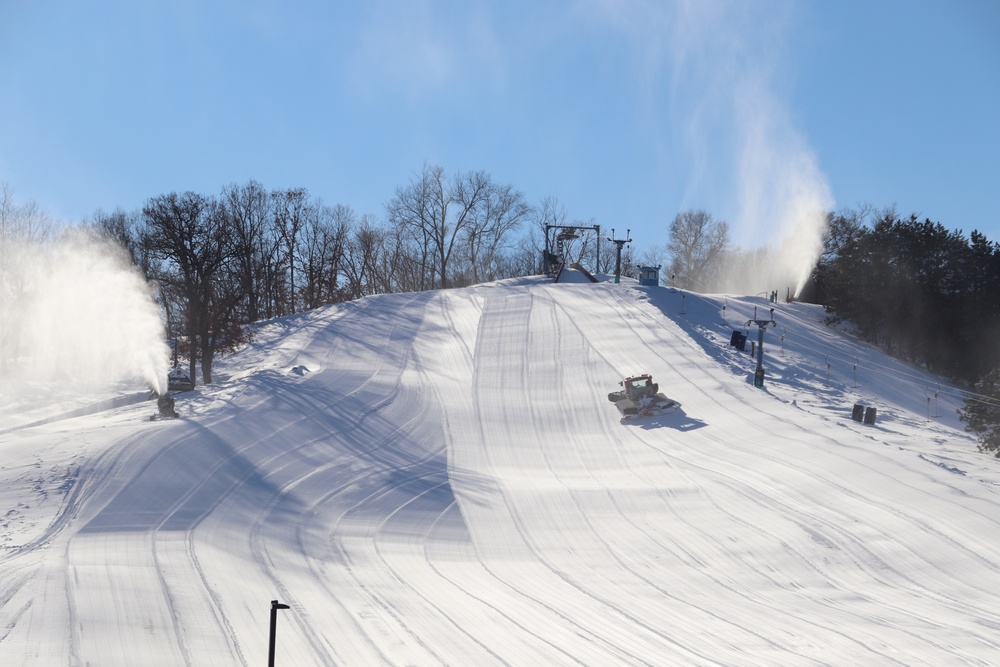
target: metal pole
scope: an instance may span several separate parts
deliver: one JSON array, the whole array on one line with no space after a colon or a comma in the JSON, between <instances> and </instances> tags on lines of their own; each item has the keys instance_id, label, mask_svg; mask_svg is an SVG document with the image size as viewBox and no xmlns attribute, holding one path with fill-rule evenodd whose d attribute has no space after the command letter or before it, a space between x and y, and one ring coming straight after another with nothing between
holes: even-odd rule
<instances>
[{"instance_id":1,"label":"metal pole","mask_svg":"<svg viewBox=\"0 0 1000 667\"><path fill-rule=\"evenodd\" d=\"M276 599L271 601L270 622L269 652L268 657L268 667L274 667L275 646L277 610L282 609L289 609L288 605L279 603Z\"/></svg>"},{"instance_id":2,"label":"metal pole","mask_svg":"<svg viewBox=\"0 0 1000 667\"><path fill-rule=\"evenodd\" d=\"M763 350L764 334L764 326L759 327L758 344L757 369L758 370L762 369Z\"/></svg>"},{"instance_id":3,"label":"metal pole","mask_svg":"<svg viewBox=\"0 0 1000 667\"><path fill-rule=\"evenodd\" d=\"M595 275L601 271L600 254L600 226L595 224L594 228L596 232L597 237L596 250L596 260Z\"/></svg>"},{"instance_id":4,"label":"metal pole","mask_svg":"<svg viewBox=\"0 0 1000 667\"><path fill-rule=\"evenodd\" d=\"M621 257L622 249L624 245L631 242L630 235L630 229L628 230L624 239L614 239L614 228L612 228L612 236L606 239L616 245L617 254L616 259L615 277L614 281L616 285L620 283L621 264Z\"/></svg>"},{"instance_id":5,"label":"metal pole","mask_svg":"<svg viewBox=\"0 0 1000 667\"><path fill-rule=\"evenodd\" d=\"M746 327L748 327L752 324L756 324L758 328L757 361L754 377L754 386L763 388L764 384L763 350L764 332L767 325L777 326L773 318L774 307L770 309L770 320L757 319L757 308L755 306L754 319L747 322Z\"/></svg>"}]
</instances>

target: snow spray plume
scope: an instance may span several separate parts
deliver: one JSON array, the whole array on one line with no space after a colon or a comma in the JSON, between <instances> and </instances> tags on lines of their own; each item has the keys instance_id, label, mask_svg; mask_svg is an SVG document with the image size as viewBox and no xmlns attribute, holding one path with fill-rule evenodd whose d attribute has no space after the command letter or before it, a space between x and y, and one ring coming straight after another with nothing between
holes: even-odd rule
<instances>
[{"instance_id":1,"label":"snow spray plume","mask_svg":"<svg viewBox=\"0 0 1000 667\"><path fill-rule=\"evenodd\" d=\"M0 250L0 384L36 387L53 382L83 393L105 391L122 382L143 381L159 393L164 393L169 360L160 313L147 284L130 263L120 247L89 232L73 228L52 242L5 238Z\"/></svg>"},{"instance_id":2,"label":"snow spray plume","mask_svg":"<svg viewBox=\"0 0 1000 667\"><path fill-rule=\"evenodd\" d=\"M822 250L822 238L826 227L827 213L834 205L829 187L812 151L787 120L780 106L768 93L763 83L751 84L754 88L738 96L744 139L738 170L738 209L734 226L743 233L738 241L743 247L756 242L763 251L750 255L757 260L741 268L739 274L723 275L722 291L734 291L740 284L749 294L776 288L793 287L795 297L802 290Z\"/></svg>"},{"instance_id":3,"label":"snow spray plume","mask_svg":"<svg viewBox=\"0 0 1000 667\"><path fill-rule=\"evenodd\" d=\"M826 178L817 165L816 156L792 123L782 89L790 60L780 52L794 18L795 6L784 2L767 2L680 0L666 3L643 0L619 3L590 0L590 6L631 34L630 43L641 45L645 57L642 70L650 74L650 88L658 86L662 69L669 71L671 129L677 133L675 144L686 147L688 166L681 209L707 209L730 224L731 239L740 249L705 290L750 294L792 287L798 294L820 255L827 214L835 205Z\"/></svg>"}]
</instances>

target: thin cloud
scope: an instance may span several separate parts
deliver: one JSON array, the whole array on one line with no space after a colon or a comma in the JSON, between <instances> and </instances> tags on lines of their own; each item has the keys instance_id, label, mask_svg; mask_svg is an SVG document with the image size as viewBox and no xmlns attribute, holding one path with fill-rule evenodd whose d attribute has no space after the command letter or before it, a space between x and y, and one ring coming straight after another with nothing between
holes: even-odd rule
<instances>
[{"instance_id":1,"label":"thin cloud","mask_svg":"<svg viewBox=\"0 0 1000 667\"><path fill-rule=\"evenodd\" d=\"M445 11L435 4L427 2L384 2L371 5L363 22L350 65L350 80L364 94L373 96L395 91L412 101L422 100L469 81L469 77L497 76L501 71L502 51L491 20L481 12L452 7Z\"/></svg>"}]
</instances>

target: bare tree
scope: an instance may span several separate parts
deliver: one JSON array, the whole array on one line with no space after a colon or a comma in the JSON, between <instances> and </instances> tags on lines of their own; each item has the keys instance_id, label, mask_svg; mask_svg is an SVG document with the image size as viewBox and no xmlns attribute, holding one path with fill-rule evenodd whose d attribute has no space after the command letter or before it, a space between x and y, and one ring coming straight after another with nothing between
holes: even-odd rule
<instances>
[{"instance_id":1,"label":"bare tree","mask_svg":"<svg viewBox=\"0 0 1000 667\"><path fill-rule=\"evenodd\" d=\"M339 288L339 278L342 267L347 236L354 215L350 208L342 205L331 208L317 202L316 206L311 207L302 234L301 252L304 277L302 289L303 306L308 309L342 300Z\"/></svg>"},{"instance_id":2,"label":"bare tree","mask_svg":"<svg viewBox=\"0 0 1000 667\"><path fill-rule=\"evenodd\" d=\"M521 192L508 185L489 183L485 189L478 204L473 210L470 222L465 229L464 237L472 272L472 280L474 284L497 279L502 272L499 265L502 259L503 250L511 240L512 233L528 218L532 210Z\"/></svg>"},{"instance_id":3,"label":"bare tree","mask_svg":"<svg viewBox=\"0 0 1000 667\"><path fill-rule=\"evenodd\" d=\"M20 204L15 203L13 190L7 183L0 183L0 239L18 239L25 242L33 242L40 241L50 238L54 230L54 224L50 216L33 200Z\"/></svg>"},{"instance_id":4,"label":"bare tree","mask_svg":"<svg viewBox=\"0 0 1000 667\"><path fill-rule=\"evenodd\" d=\"M298 248L298 236L311 212L307 189L302 188L294 188L286 190L279 190L271 193L274 206L274 224L282 243L284 254L284 262L289 272L287 297L289 301L289 313L296 313L296 291L297 287L295 275L296 266L298 262L297 252ZM283 310L278 314L287 314Z\"/></svg>"},{"instance_id":5,"label":"bare tree","mask_svg":"<svg viewBox=\"0 0 1000 667\"><path fill-rule=\"evenodd\" d=\"M539 206L534 208L532 218L534 223L544 238L545 231L547 226L555 226L567 224L568 214L564 206L555 197L549 196L543 199Z\"/></svg>"},{"instance_id":6,"label":"bare tree","mask_svg":"<svg viewBox=\"0 0 1000 667\"><path fill-rule=\"evenodd\" d=\"M214 354L224 341L222 333L228 331L227 302L219 292L218 278L229 258L227 217L216 201L191 192L180 195L172 193L149 199L143 210L147 233L146 241L153 253L167 261L170 265L161 277L183 297L190 348L190 377L195 378L196 357L200 355L203 381L207 384L211 383Z\"/></svg>"},{"instance_id":7,"label":"bare tree","mask_svg":"<svg viewBox=\"0 0 1000 667\"><path fill-rule=\"evenodd\" d=\"M541 250L544 244L542 234L533 225L527 233L516 238L510 250L500 261L500 277L513 277L539 274L544 272L543 257Z\"/></svg>"},{"instance_id":8,"label":"bare tree","mask_svg":"<svg viewBox=\"0 0 1000 667\"><path fill-rule=\"evenodd\" d=\"M144 220L140 211L127 212L120 208L116 208L113 212L107 213L101 210L96 211L89 222L89 226L102 236L115 242L127 252L132 263L148 281L156 279L159 266L159 262L153 256L148 246L145 242Z\"/></svg>"},{"instance_id":9,"label":"bare tree","mask_svg":"<svg viewBox=\"0 0 1000 667\"><path fill-rule=\"evenodd\" d=\"M414 289L423 290L433 286L433 245L434 229L444 226L444 218L447 212L447 200L444 188L444 168L425 165L420 177L405 187L397 188L395 196L387 205L387 219L401 243L411 246L411 250L407 254L412 256L416 266L417 281Z\"/></svg>"},{"instance_id":10,"label":"bare tree","mask_svg":"<svg viewBox=\"0 0 1000 667\"><path fill-rule=\"evenodd\" d=\"M248 322L258 322L265 307L260 301L269 293L265 285L267 276L266 267L275 262L279 247L279 240L274 232L271 222L271 200L268 192L258 181L251 180L243 185L232 184L223 188L220 203L224 207L230 229L229 246L234 262L233 272L244 303L245 317Z\"/></svg>"},{"instance_id":11,"label":"bare tree","mask_svg":"<svg viewBox=\"0 0 1000 667\"><path fill-rule=\"evenodd\" d=\"M416 244L421 270L421 289L436 287L446 288L450 286L450 266L454 252L467 227L472 224L476 210L490 185L490 179L483 171L459 174L449 183L441 166L425 166L421 176L406 187L398 188L394 197L387 206L388 221L404 236L408 234Z\"/></svg>"},{"instance_id":12,"label":"bare tree","mask_svg":"<svg viewBox=\"0 0 1000 667\"><path fill-rule=\"evenodd\" d=\"M0 371L18 357L20 344L17 323L22 316L23 302L29 282L26 276L36 247L51 239L54 231L53 220L33 201L22 204L15 203L13 189L5 183L0 183Z\"/></svg>"},{"instance_id":13,"label":"bare tree","mask_svg":"<svg viewBox=\"0 0 1000 667\"><path fill-rule=\"evenodd\" d=\"M342 284L343 270L347 243L350 233L357 221L357 217L353 209L348 205L338 204L330 209L323 208L324 231L327 237L323 276L324 288L330 302L336 302L343 301L346 297Z\"/></svg>"},{"instance_id":14,"label":"bare tree","mask_svg":"<svg viewBox=\"0 0 1000 667\"><path fill-rule=\"evenodd\" d=\"M348 291L350 298L355 299L365 296L380 293L381 282L378 274L382 269L386 233L378 227L370 217L365 217L352 233L347 244L344 260L344 269L348 282Z\"/></svg>"},{"instance_id":15,"label":"bare tree","mask_svg":"<svg viewBox=\"0 0 1000 667\"><path fill-rule=\"evenodd\" d=\"M703 210L690 210L678 214L670 226L667 250L671 257L670 272L676 284L683 288L705 292L729 244L728 225L725 221L715 221L709 213Z\"/></svg>"}]
</instances>

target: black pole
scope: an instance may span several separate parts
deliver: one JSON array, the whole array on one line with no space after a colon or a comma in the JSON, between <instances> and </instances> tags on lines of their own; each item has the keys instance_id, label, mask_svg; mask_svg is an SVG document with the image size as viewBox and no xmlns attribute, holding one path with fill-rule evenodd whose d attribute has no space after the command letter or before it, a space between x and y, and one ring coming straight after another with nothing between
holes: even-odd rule
<instances>
[{"instance_id":1,"label":"black pole","mask_svg":"<svg viewBox=\"0 0 1000 667\"><path fill-rule=\"evenodd\" d=\"M275 647L276 624L277 614L277 610L282 609L289 609L288 605L280 603L276 600L271 600L270 623L269 651L268 660L268 667L274 667Z\"/></svg>"},{"instance_id":2,"label":"black pole","mask_svg":"<svg viewBox=\"0 0 1000 667\"><path fill-rule=\"evenodd\" d=\"M594 228L596 232L597 236L596 251L596 261L595 274L601 272L600 255L600 244L599 240L600 236L600 226L595 224Z\"/></svg>"},{"instance_id":3,"label":"black pole","mask_svg":"<svg viewBox=\"0 0 1000 667\"><path fill-rule=\"evenodd\" d=\"M754 387L763 388L765 372L763 365L763 354L764 332L767 325L776 326L773 316L774 308L770 309L770 320L757 319L757 310L755 306L755 319L749 320L746 324L747 329L751 324L755 324L759 327L758 338L757 363L754 375Z\"/></svg>"},{"instance_id":4,"label":"black pole","mask_svg":"<svg viewBox=\"0 0 1000 667\"><path fill-rule=\"evenodd\" d=\"M614 228L612 228L612 236L607 239L617 246L617 250L615 274L615 278L614 282L617 284L620 283L621 267L621 257L622 249L624 245L631 242L630 235L630 228L626 234L626 238L622 239L614 239Z\"/></svg>"}]
</instances>

